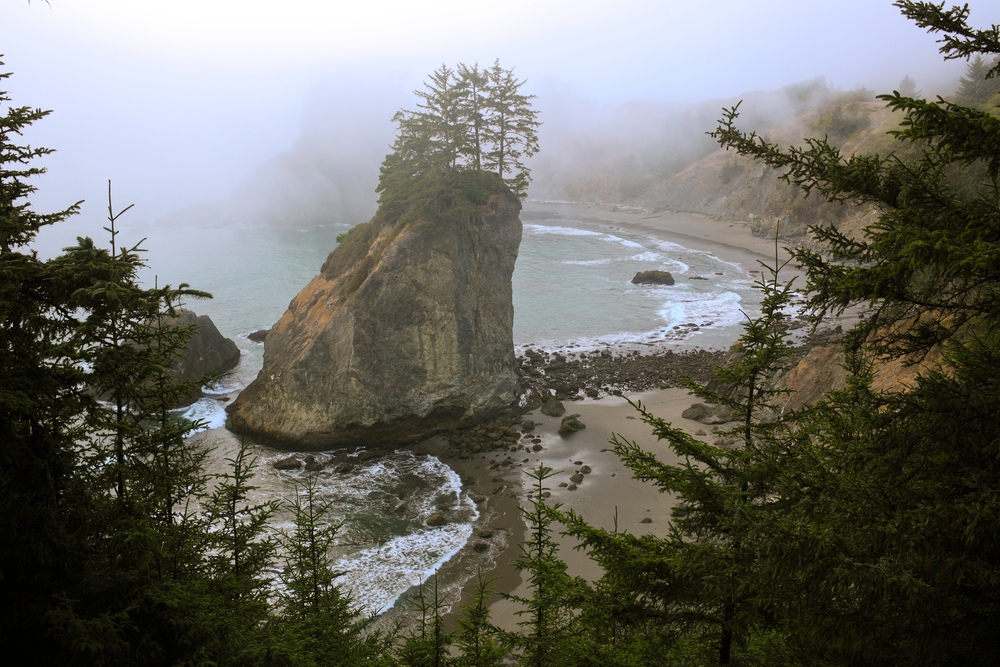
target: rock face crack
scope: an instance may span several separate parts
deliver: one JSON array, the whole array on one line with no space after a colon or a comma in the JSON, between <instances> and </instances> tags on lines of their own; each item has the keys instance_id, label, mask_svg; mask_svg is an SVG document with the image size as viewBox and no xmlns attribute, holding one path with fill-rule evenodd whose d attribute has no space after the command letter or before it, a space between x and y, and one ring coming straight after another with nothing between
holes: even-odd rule
<instances>
[{"instance_id":1,"label":"rock face crack","mask_svg":"<svg viewBox=\"0 0 1000 667\"><path fill-rule=\"evenodd\" d=\"M520 202L506 190L493 194L475 211L407 221L402 229L394 225L366 229L367 248L352 247L345 241L323 265L340 267L339 272L325 271L300 292L266 338L263 371L229 408L230 428L262 441L281 446L317 449L350 445L393 447L445 430L492 419L516 399L517 385L512 335L513 315L511 279L521 237ZM355 283L361 267L372 267L360 286Z\"/></svg>"}]
</instances>

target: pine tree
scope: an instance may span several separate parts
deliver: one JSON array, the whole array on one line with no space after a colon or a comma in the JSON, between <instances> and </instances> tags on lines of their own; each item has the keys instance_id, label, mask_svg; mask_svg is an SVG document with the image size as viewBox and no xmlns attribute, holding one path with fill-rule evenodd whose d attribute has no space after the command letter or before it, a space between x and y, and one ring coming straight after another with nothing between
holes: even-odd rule
<instances>
[{"instance_id":1,"label":"pine tree","mask_svg":"<svg viewBox=\"0 0 1000 667\"><path fill-rule=\"evenodd\" d=\"M483 133L486 142L490 147L483 155L484 165L506 180L512 191L524 199L530 179L530 170L521 162L522 158L532 157L538 150L537 130L541 123L537 119L538 111L531 108L532 95L525 95L519 92L525 81L514 78L512 70L504 70L498 60L486 71L491 91L487 103L487 120ZM512 173L512 178L505 177Z\"/></svg>"},{"instance_id":2,"label":"pine tree","mask_svg":"<svg viewBox=\"0 0 1000 667\"><path fill-rule=\"evenodd\" d=\"M985 103L999 90L998 81L994 78L987 79L987 73L993 69L981 55L978 54L969 60L965 76L961 77L959 81L959 87L955 93L956 102L965 106L976 107Z\"/></svg>"},{"instance_id":3,"label":"pine tree","mask_svg":"<svg viewBox=\"0 0 1000 667\"><path fill-rule=\"evenodd\" d=\"M557 556L559 547L553 535L554 513L562 506L558 504L550 507L546 504L546 480L557 473L543 465L530 471L529 476L533 481L532 489L527 498L528 506L520 508L527 524L527 538L521 545L521 554L513 566L518 570L525 573L531 596L527 599L505 593L505 598L521 603L525 608L515 613L528 618L518 623L525 632L511 634L508 639L520 652L520 664L537 667L575 664L573 611L587 594L588 586L582 579L568 575L566 564Z\"/></svg>"},{"instance_id":4,"label":"pine tree","mask_svg":"<svg viewBox=\"0 0 1000 667\"><path fill-rule=\"evenodd\" d=\"M899 83L898 90L901 96L915 98L920 96L921 92L916 89L916 83L913 78L907 74Z\"/></svg>"},{"instance_id":5,"label":"pine tree","mask_svg":"<svg viewBox=\"0 0 1000 667\"><path fill-rule=\"evenodd\" d=\"M343 573L332 569L330 555L341 523L332 520L332 501L322 499L317 475L309 473L285 507L291 511L294 525L293 533L282 539L285 556L285 565L281 578L284 588L280 596L281 615L270 622L274 644L285 647L279 651L291 662L300 665L338 665L377 664L387 656L393 637L372 629L370 619L363 616L335 582Z\"/></svg>"},{"instance_id":6,"label":"pine tree","mask_svg":"<svg viewBox=\"0 0 1000 667\"><path fill-rule=\"evenodd\" d=\"M457 620L458 630L454 637L454 642L460 652L460 657L455 663L462 667L496 667L511 651L506 645L499 630L491 622L491 614L487 599L495 592L490 585L495 578L485 580L481 567L477 573L477 577L474 600L472 604L462 608L463 615Z\"/></svg>"},{"instance_id":7,"label":"pine tree","mask_svg":"<svg viewBox=\"0 0 1000 667\"><path fill-rule=\"evenodd\" d=\"M994 622L1000 613L999 504L994 490L1000 486L1000 431L993 416L1000 406L996 369L1000 363L1000 121L985 112L944 101L915 100L896 94L879 96L890 108L906 113L896 139L928 146L915 166L891 156L843 156L823 140L809 140L803 149L784 149L734 128L737 108L727 110L715 134L721 144L785 170L786 180L829 200L876 204L881 215L860 240L849 238L833 228L813 228L814 236L828 245L829 255L801 248L793 255L808 270L809 301L815 317L861 303L869 309L848 339L849 388L829 397L802 420L801 455L786 462L796 483L785 488L784 510L762 525L760 552L766 555L766 579L774 613L784 622L788 644L800 659L840 664L994 665L1000 657ZM943 34L941 51L949 58L1000 54L996 29L977 30L968 26L969 8L902 1L896 4L920 26ZM871 379L886 360L926 364L912 385L875 392ZM983 175L973 190L955 187L953 179L969 173ZM992 81L1000 70L1000 63L983 74Z\"/></svg>"},{"instance_id":8,"label":"pine tree","mask_svg":"<svg viewBox=\"0 0 1000 667\"><path fill-rule=\"evenodd\" d=\"M633 442L614 437L615 452L638 480L654 483L661 491L678 495L670 535L662 540L594 529L572 511L563 517L571 533L583 541L607 573L604 590L622 606L621 615L640 628L651 618L659 618L660 641L668 652L683 647L682 634L711 637L716 647L718 664L730 664L736 646L743 646L765 623L769 610L761 602L757 532L766 515L779 510L784 479L781 473L785 460L796 456L794 426L777 401L786 392L773 386L773 377L790 352L785 311L792 302L791 282L782 286L778 281L779 266L766 267L756 285L763 295L759 317L745 316L744 331L733 350L736 356L730 363L717 369L711 386L689 383L692 393L718 405L734 425L719 433L719 440L713 444L696 439L635 404L658 440L665 440L684 463L680 465L665 464Z\"/></svg>"},{"instance_id":9,"label":"pine tree","mask_svg":"<svg viewBox=\"0 0 1000 667\"><path fill-rule=\"evenodd\" d=\"M37 663L46 663L49 653L44 616L54 594L74 589L85 574L86 542L78 530L89 508L89 494L78 475L79 457L75 442L81 437L81 416L93 400L81 388L84 375L75 350L69 342L76 325L73 312L65 304L74 285L61 277L29 247L41 228L63 221L78 212L79 202L57 213L43 214L33 212L28 198L37 190L28 180L46 171L31 164L53 150L19 145L15 142L29 126L51 113L38 109L11 106L6 92L0 91L5 113L0 116L0 653L16 655L20 646L37 646ZM0 71L0 84L11 75Z\"/></svg>"},{"instance_id":10,"label":"pine tree","mask_svg":"<svg viewBox=\"0 0 1000 667\"><path fill-rule=\"evenodd\" d=\"M531 108L532 97L519 92L524 83L514 78L511 70L504 70L497 60L492 67L484 70L459 63L457 74L444 64L432 74L424 89L413 91L420 100L416 111L400 110L392 119L397 125L397 134L391 152L381 164L379 188L381 206L405 212L415 190L427 190L426 183L441 184L443 174L464 170L494 170L516 194L523 198L530 180L530 171L521 160L538 152L537 111ZM420 180L426 187L415 185Z\"/></svg>"},{"instance_id":11,"label":"pine tree","mask_svg":"<svg viewBox=\"0 0 1000 667\"><path fill-rule=\"evenodd\" d=\"M490 80L486 71L478 69L478 63L469 68L463 63L459 63L457 68L460 84L461 95L460 100L462 118L466 125L468 135L463 144L466 149L462 152L466 157L466 164L478 170L482 169L483 138L486 121L486 109L492 92L490 88Z\"/></svg>"},{"instance_id":12,"label":"pine tree","mask_svg":"<svg viewBox=\"0 0 1000 667\"><path fill-rule=\"evenodd\" d=\"M445 667L453 662L449 652L454 636L452 632L445 632L443 614L444 602L440 595L436 573L431 583L423 582L417 587L417 592L408 599L412 609L419 614L418 623L405 639L398 653L399 662L407 667Z\"/></svg>"}]
</instances>

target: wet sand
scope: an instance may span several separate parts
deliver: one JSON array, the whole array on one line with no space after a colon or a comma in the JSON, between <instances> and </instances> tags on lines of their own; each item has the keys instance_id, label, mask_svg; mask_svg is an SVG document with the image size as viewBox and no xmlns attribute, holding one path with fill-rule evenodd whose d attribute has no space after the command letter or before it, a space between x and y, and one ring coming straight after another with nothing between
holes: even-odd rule
<instances>
[{"instance_id":1,"label":"wet sand","mask_svg":"<svg viewBox=\"0 0 1000 667\"><path fill-rule=\"evenodd\" d=\"M530 454L530 461L519 470L522 491L519 502L524 503L525 489L532 482L524 472L540 465L551 468L557 473L545 482L551 493L549 504L562 504L563 509L573 509L592 525L609 529L615 525L634 534L667 535L673 499L670 495L659 493L654 486L632 479L631 471L624 466L610 449L614 434L655 454L664 462L677 461L666 443L657 442L637 411L623 397L609 397L566 402L567 414L579 414L586 428L564 438L556 433L562 418L546 417L536 410L524 416L537 424L534 434L542 439L543 450ZM663 418L692 433L704 427L697 422L681 419L680 414L696 400L683 389L665 389L628 396L634 401L640 401L653 415ZM499 577L494 586L499 591L529 597L530 592L513 565L520 552L518 542L524 539L525 530L523 520L519 519L520 540L512 540L506 550L496 558L496 568L489 575ZM573 538L559 536L560 556L567 564L571 575L579 575L591 581L600 577L600 568L581 550L574 549L578 544ZM494 622L504 629L514 629L521 619L515 615L520 606L510 601L495 599L492 605ZM574 491L559 486L584 465L592 469ZM452 463L459 471L462 463L485 464L494 457L492 453L471 462ZM466 593L461 604L468 604L472 598ZM640 523L647 517L652 523Z\"/></svg>"}]
</instances>

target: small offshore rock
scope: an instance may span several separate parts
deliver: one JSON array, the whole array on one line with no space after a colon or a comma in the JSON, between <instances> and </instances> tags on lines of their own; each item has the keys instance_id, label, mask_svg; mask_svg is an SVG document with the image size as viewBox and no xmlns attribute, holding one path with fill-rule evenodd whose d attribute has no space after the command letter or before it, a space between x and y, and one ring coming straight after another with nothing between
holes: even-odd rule
<instances>
[{"instance_id":1,"label":"small offshore rock","mask_svg":"<svg viewBox=\"0 0 1000 667\"><path fill-rule=\"evenodd\" d=\"M553 417L558 417L564 414L566 410L562 403L557 398L550 398L541 408L542 414Z\"/></svg>"},{"instance_id":2,"label":"small offshore rock","mask_svg":"<svg viewBox=\"0 0 1000 667\"><path fill-rule=\"evenodd\" d=\"M631 281L632 284L672 285L675 283L674 279L669 272L657 270L637 272Z\"/></svg>"},{"instance_id":3,"label":"small offshore rock","mask_svg":"<svg viewBox=\"0 0 1000 667\"><path fill-rule=\"evenodd\" d=\"M474 543L473 548L476 552L481 553L487 551L489 547L488 543L483 542L479 542L475 544Z\"/></svg>"},{"instance_id":4,"label":"small offshore rock","mask_svg":"<svg viewBox=\"0 0 1000 667\"><path fill-rule=\"evenodd\" d=\"M258 330L251 333L246 337L250 340L257 342L264 342L267 336L270 332L270 329L261 329L263 330Z\"/></svg>"},{"instance_id":5,"label":"small offshore rock","mask_svg":"<svg viewBox=\"0 0 1000 667\"><path fill-rule=\"evenodd\" d=\"M494 535L494 530L481 530L477 536L482 539L491 539Z\"/></svg>"},{"instance_id":6,"label":"small offshore rock","mask_svg":"<svg viewBox=\"0 0 1000 667\"><path fill-rule=\"evenodd\" d=\"M434 513L426 520L426 525L436 527L447 525L448 522L442 514L438 513Z\"/></svg>"},{"instance_id":7,"label":"small offshore rock","mask_svg":"<svg viewBox=\"0 0 1000 667\"><path fill-rule=\"evenodd\" d=\"M272 467L277 470L290 470L302 468L302 463L295 457L290 457L273 462Z\"/></svg>"}]
</instances>

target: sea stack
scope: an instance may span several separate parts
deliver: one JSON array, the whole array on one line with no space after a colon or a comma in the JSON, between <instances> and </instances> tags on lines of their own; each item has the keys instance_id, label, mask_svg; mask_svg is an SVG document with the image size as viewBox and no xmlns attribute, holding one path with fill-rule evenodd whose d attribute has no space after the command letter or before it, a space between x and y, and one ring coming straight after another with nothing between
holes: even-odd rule
<instances>
[{"instance_id":1,"label":"sea stack","mask_svg":"<svg viewBox=\"0 0 1000 667\"><path fill-rule=\"evenodd\" d=\"M511 280L521 237L520 202L495 175L478 173L468 179L456 174L448 189L409 207L383 205L371 221L351 229L324 264L319 275L299 293L266 338L263 370L229 408L229 428L269 444L302 449L321 449L340 446L394 447L451 428L489 419L514 401L517 387L512 334L513 312Z\"/></svg>"}]
</instances>

